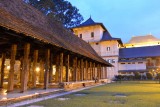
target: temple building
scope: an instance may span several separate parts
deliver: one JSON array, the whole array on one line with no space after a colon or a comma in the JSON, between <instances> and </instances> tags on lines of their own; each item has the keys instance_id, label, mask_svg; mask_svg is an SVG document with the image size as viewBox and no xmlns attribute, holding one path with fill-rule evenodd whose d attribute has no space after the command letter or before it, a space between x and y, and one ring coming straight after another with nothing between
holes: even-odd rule
<instances>
[{"instance_id":1,"label":"temple building","mask_svg":"<svg viewBox=\"0 0 160 107\"><path fill-rule=\"evenodd\" d=\"M146 72L152 72L156 73L160 71L160 39L157 38L152 35L146 35L144 36L140 36L132 37L130 41L128 43L124 44L124 47L119 49L119 74L126 75L126 74L131 75L135 74L133 73L136 72L140 72L142 76L146 74Z\"/></svg>"},{"instance_id":2,"label":"temple building","mask_svg":"<svg viewBox=\"0 0 160 107\"><path fill-rule=\"evenodd\" d=\"M42 88L46 89L54 85L60 87L66 87L71 84L72 88L85 86L85 84L94 84L97 82L105 81L107 77L107 71L106 67L111 67L112 65L100 57L88 43L84 41L77 37L71 32L62 27L58 22L50 19L44 15L36 9L20 0L1 0L0 3L0 57L0 88L6 89L8 93L9 92L15 90L13 89L20 90L22 93L28 89L38 88Z\"/></svg>"},{"instance_id":3,"label":"temple building","mask_svg":"<svg viewBox=\"0 0 160 107\"><path fill-rule=\"evenodd\" d=\"M90 17L90 18L77 27L72 28L73 33L83 40L89 43L96 52L105 60L115 66L108 68L107 69L107 74L108 78L112 79L117 75L119 74L124 75L132 75L136 72L140 72L141 74L145 75L146 72L153 71L155 72L160 71L160 39L155 38L153 35L139 36L132 37L130 41L126 44L122 43L121 39L112 37L111 35L102 23L96 22Z\"/></svg>"}]
</instances>

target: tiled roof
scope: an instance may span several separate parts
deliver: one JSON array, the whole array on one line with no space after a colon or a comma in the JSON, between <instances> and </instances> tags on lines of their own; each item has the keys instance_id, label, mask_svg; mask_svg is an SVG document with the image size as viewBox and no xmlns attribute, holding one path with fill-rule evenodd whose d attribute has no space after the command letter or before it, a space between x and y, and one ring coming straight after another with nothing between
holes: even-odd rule
<instances>
[{"instance_id":1,"label":"tiled roof","mask_svg":"<svg viewBox=\"0 0 160 107\"><path fill-rule=\"evenodd\" d=\"M112 37L108 31L106 30L107 31L103 32L103 35L101 41L107 41L112 40L116 40L121 44L123 44L120 38L116 38Z\"/></svg>"},{"instance_id":2,"label":"tiled roof","mask_svg":"<svg viewBox=\"0 0 160 107\"><path fill-rule=\"evenodd\" d=\"M83 27L90 26L99 25L105 30L106 30L105 25L104 27L103 23L99 23L94 21L93 20L90 16L90 18L78 26L74 27L75 28ZM73 29L73 28L72 27L72 29Z\"/></svg>"},{"instance_id":3,"label":"tiled roof","mask_svg":"<svg viewBox=\"0 0 160 107\"><path fill-rule=\"evenodd\" d=\"M104 60L99 56L98 55L90 45L73 34L64 28L56 21L52 20L48 17L44 15L36 9L29 5L23 2L23 0L0 0L0 27L4 27L8 29L12 30L18 33L21 33L28 36L35 38L44 42L60 48L62 48L75 53L89 58L104 64L111 66L111 64L110 64Z\"/></svg>"},{"instance_id":4,"label":"tiled roof","mask_svg":"<svg viewBox=\"0 0 160 107\"><path fill-rule=\"evenodd\" d=\"M158 46L152 46L142 47L128 48L123 48L119 49L119 58L139 58L152 57L156 57L160 56L160 45L156 45Z\"/></svg>"},{"instance_id":5,"label":"tiled roof","mask_svg":"<svg viewBox=\"0 0 160 107\"><path fill-rule=\"evenodd\" d=\"M152 35L147 35L145 36L136 36L132 37L130 41L128 42L129 44L133 43L137 43L150 42L160 41L160 39L158 39Z\"/></svg>"}]
</instances>

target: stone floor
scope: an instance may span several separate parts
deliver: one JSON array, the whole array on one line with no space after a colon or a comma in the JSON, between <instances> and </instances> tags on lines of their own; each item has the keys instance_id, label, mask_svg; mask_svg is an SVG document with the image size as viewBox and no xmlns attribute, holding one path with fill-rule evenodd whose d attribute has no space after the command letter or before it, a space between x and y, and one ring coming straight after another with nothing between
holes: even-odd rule
<instances>
[{"instance_id":1,"label":"stone floor","mask_svg":"<svg viewBox=\"0 0 160 107\"><path fill-rule=\"evenodd\" d=\"M102 85L105 85L103 84L97 84L99 85L85 87L83 88L72 90L68 91L55 94L50 94L50 95L39 98L30 99L19 102L6 105L2 106L0 106L1 107L7 107L5 106L10 107L17 107L26 105L41 101L49 99L58 97L73 93L87 89L95 87ZM29 105L31 106L27 106L30 107L39 107L35 105Z\"/></svg>"},{"instance_id":2,"label":"stone floor","mask_svg":"<svg viewBox=\"0 0 160 107\"><path fill-rule=\"evenodd\" d=\"M32 89L25 91L27 92L22 93L21 94L19 90L16 90L12 92L6 93L7 90L5 89L0 89L0 105L9 105L13 103L29 99L31 100L32 99L42 97L47 95L52 94L56 92L63 91L64 89L57 88L54 88L50 89L45 89L47 90L41 89Z\"/></svg>"},{"instance_id":3,"label":"stone floor","mask_svg":"<svg viewBox=\"0 0 160 107\"><path fill-rule=\"evenodd\" d=\"M37 89L27 90L26 92L22 93L21 94L19 90L16 90L12 92L6 93L7 90L5 89L1 89L0 92L0 100L3 100L11 98L16 98L25 96L29 96L35 94L42 94L52 92L54 92L59 91L64 89L56 88L52 89L54 88L50 89L45 89L47 90L41 89Z\"/></svg>"},{"instance_id":4,"label":"stone floor","mask_svg":"<svg viewBox=\"0 0 160 107\"><path fill-rule=\"evenodd\" d=\"M36 102L48 99L53 98L60 96L67 95L65 94L70 94L74 92L80 91L85 89L95 87L103 84L96 84L92 86L87 86L83 88L75 89L66 91L65 89L59 88L50 88L45 90L41 88L40 90L40 88L34 89L30 89L23 93L20 93L20 90L16 89L12 92L7 93L6 91L8 90L5 89L0 89L0 106L7 107L5 106L10 107L16 107L18 105L23 105Z\"/></svg>"}]
</instances>

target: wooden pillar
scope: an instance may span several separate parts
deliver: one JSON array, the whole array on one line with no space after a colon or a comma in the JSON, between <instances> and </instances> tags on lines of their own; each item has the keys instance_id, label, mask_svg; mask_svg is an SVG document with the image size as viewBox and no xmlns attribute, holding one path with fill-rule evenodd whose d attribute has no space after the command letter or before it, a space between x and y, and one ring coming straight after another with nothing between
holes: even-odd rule
<instances>
[{"instance_id":1,"label":"wooden pillar","mask_svg":"<svg viewBox=\"0 0 160 107\"><path fill-rule=\"evenodd\" d=\"M83 77L84 72L84 68L83 59L81 59L81 63L80 74L80 80L83 81L84 79L84 75Z\"/></svg>"},{"instance_id":2,"label":"wooden pillar","mask_svg":"<svg viewBox=\"0 0 160 107\"><path fill-rule=\"evenodd\" d=\"M27 90L28 77L29 67L29 61L28 57L29 59L30 49L30 44L28 43L27 42L24 46L24 53L23 66L21 76L21 80L22 78L21 83L21 92L23 92Z\"/></svg>"},{"instance_id":3,"label":"wooden pillar","mask_svg":"<svg viewBox=\"0 0 160 107\"><path fill-rule=\"evenodd\" d=\"M86 59L85 64L85 80L88 80L88 61Z\"/></svg>"},{"instance_id":4,"label":"wooden pillar","mask_svg":"<svg viewBox=\"0 0 160 107\"><path fill-rule=\"evenodd\" d=\"M99 65L99 70L100 68L99 72L100 70L100 79L102 79L102 72L101 65Z\"/></svg>"},{"instance_id":5,"label":"wooden pillar","mask_svg":"<svg viewBox=\"0 0 160 107\"><path fill-rule=\"evenodd\" d=\"M60 62L59 64L60 60L60 55L57 55L56 58L56 69L55 78L55 82L59 82L59 70Z\"/></svg>"},{"instance_id":6,"label":"wooden pillar","mask_svg":"<svg viewBox=\"0 0 160 107\"><path fill-rule=\"evenodd\" d=\"M106 76L105 78L106 73L105 70L105 66L103 66L103 77L105 80Z\"/></svg>"},{"instance_id":7,"label":"wooden pillar","mask_svg":"<svg viewBox=\"0 0 160 107\"><path fill-rule=\"evenodd\" d=\"M67 54L65 63L66 69L66 82L69 82L69 70L70 66L68 65L70 65L69 60L70 62L70 56L68 55Z\"/></svg>"},{"instance_id":8,"label":"wooden pillar","mask_svg":"<svg viewBox=\"0 0 160 107\"><path fill-rule=\"evenodd\" d=\"M96 75L95 70L95 63L93 63L93 77L95 80L96 76L95 73Z\"/></svg>"},{"instance_id":9,"label":"wooden pillar","mask_svg":"<svg viewBox=\"0 0 160 107\"><path fill-rule=\"evenodd\" d=\"M34 57L33 62L33 68L32 79L32 84L34 89L36 86L36 70L38 58L38 50L34 50L34 51L33 55L34 53L33 57L34 55L33 59Z\"/></svg>"},{"instance_id":10,"label":"wooden pillar","mask_svg":"<svg viewBox=\"0 0 160 107\"><path fill-rule=\"evenodd\" d=\"M101 67L101 78L104 79L104 76L103 65Z\"/></svg>"},{"instance_id":11,"label":"wooden pillar","mask_svg":"<svg viewBox=\"0 0 160 107\"><path fill-rule=\"evenodd\" d=\"M104 76L103 65L101 67L101 74L103 80L104 78Z\"/></svg>"},{"instance_id":12,"label":"wooden pillar","mask_svg":"<svg viewBox=\"0 0 160 107\"><path fill-rule=\"evenodd\" d=\"M92 80L93 79L92 74L92 62L90 62L90 80Z\"/></svg>"},{"instance_id":13,"label":"wooden pillar","mask_svg":"<svg viewBox=\"0 0 160 107\"><path fill-rule=\"evenodd\" d=\"M29 58L28 63L28 75L27 73L28 77L28 80L27 78L28 82L29 83L27 83L29 88L33 87L32 80L32 74L30 73L33 73L33 70L31 70L31 62L32 64L31 58Z\"/></svg>"},{"instance_id":14,"label":"wooden pillar","mask_svg":"<svg viewBox=\"0 0 160 107\"><path fill-rule=\"evenodd\" d=\"M52 81L53 68L53 63L52 65L53 61L53 54L51 54L50 59L50 63L49 76L49 83L53 82Z\"/></svg>"},{"instance_id":15,"label":"wooden pillar","mask_svg":"<svg viewBox=\"0 0 160 107\"><path fill-rule=\"evenodd\" d=\"M77 74L77 80L80 81L80 67L81 69L80 64L81 60L79 60L81 59L77 60L78 65L76 66L78 66L77 69L78 67Z\"/></svg>"},{"instance_id":16,"label":"wooden pillar","mask_svg":"<svg viewBox=\"0 0 160 107\"><path fill-rule=\"evenodd\" d=\"M4 70L5 64L4 66L5 62L6 54L4 53L2 53L2 57L1 70L1 74L0 78L1 76L0 81L0 88L3 88L4 76Z\"/></svg>"},{"instance_id":17,"label":"wooden pillar","mask_svg":"<svg viewBox=\"0 0 160 107\"><path fill-rule=\"evenodd\" d=\"M20 84L22 84L22 83L23 75L22 77L23 69L23 61L24 57L21 57L20 60L21 65L20 66Z\"/></svg>"},{"instance_id":18,"label":"wooden pillar","mask_svg":"<svg viewBox=\"0 0 160 107\"><path fill-rule=\"evenodd\" d=\"M39 79L40 81L38 82L43 83L44 79L44 64L43 60L40 60L40 75Z\"/></svg>"},{"instance_id":19,"label":"wooden pillar","mask_svg":"<svg viewBox=\"0 0 160 107\"><path fill-rule=\"evenodd\" d=\"M96 62L95 65L95 78L99 77L98 76L97 69L98 71L97 67L98 69Z\"/></svg>"},{"instance_id":20,"label":"wooden pillar","mask_svg":"<svg viewBox=\"0 0 160 107\"><path fill-rule=\"evenodd\" d=\"M107 67L105 65L105 77L107 80Z\"/></svg>"},{"instance_id":21,"label":"wooden pillar","mask_svg":"<svg viewBox=\"0 0 160 107\"><path fill-rule=\"evenodd\" d=\"M101 64L100 67L101 73L100 71L101 75L101 79L103 79L103 70Z\"/></svg>"},{"instance_id":22,"label":"wooden pillar","mask_svg":"<svg viewBox=\"0 0 160 107\"><path fill-rule=\"evenodd\" d=\"M50 62L50 49L47 49L45 52L45 67L44 80L44 89L47 89L48 88L49 76Z\"/></svg>"},{"instance_id":23,"label":"wooden pillar","mask_svg":"<svg viewBox=\"0 0 160 107\"><path fill-rule=\"evenodd\" d=\"M11 55L10 64L10 68L8 80L8 91L13 91L14 85L14 70L15 60L17 48L17 45L15 44L14 43L11 47Z\"/></svg>"},{"instance_id":24,"label":"wooden pillar","mask_svg":"<svg viewBox=\"0 0 160 107\"><path fill-rule=\"evenodd\" d=\"M76 83L77 79L77 58L76 56L73 60L73 75L74 73L73 78L75 79L73 79Z\"/></svg>"},{"instance_id":25,"label":"wooden pillar","mask_svg":"<svg viewBox=\"0 0 160 107\"><path fill-rule=\"evenodd\" d=\"M100 79L100 75L99 64L97 64L97 75L98 79Z\"/></svg>"},{"instance_id":26,"label":"wooden pillar","mask_svg":"<svg viewBox=\"0 0 160 107\"><path fill-rule=\"evenodd\" d=\"M63 53L60 53L60 60L59 73L59 81L60 83L63 82Z\"/></svg>"}]
</instances>

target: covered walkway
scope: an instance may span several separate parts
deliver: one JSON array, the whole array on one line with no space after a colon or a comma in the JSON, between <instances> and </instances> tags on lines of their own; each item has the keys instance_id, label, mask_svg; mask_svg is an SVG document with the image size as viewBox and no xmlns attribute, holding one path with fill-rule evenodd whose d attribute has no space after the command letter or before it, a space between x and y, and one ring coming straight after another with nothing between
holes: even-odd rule
<instances>
[{"instance_id":1,"label":"covered walkway","mask_svg":"<svg viewBox=\"0 0 160 107\"><path fill-rule=\"evenodd\" d=\"M70 82L87 81L91 80L92 81L99 80L107 78L107 74L106 67L112 66L101 58L97 54L91 47L90 45L74 35L69 31L64 28L57 22L52 20L45 16L34 8L26 4L21 0L2 0L0 3L0 57L0 86L1 90L8 90L5 92L16 92L14 91L24 92L29 89L29 90L33 89L64 88L65 84Z\"/></svg>"}]
</instances>

